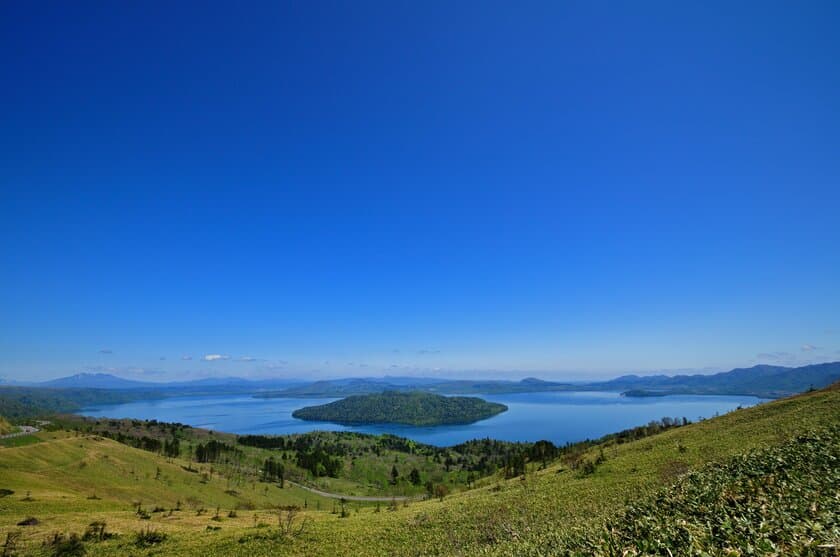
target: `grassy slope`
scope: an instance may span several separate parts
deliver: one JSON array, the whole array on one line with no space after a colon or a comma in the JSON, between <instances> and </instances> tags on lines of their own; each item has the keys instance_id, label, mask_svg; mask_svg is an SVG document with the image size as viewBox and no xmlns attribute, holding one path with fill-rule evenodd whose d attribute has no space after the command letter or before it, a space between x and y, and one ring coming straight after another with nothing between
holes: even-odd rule
<instances>
[{"instance_id":1,"label":"grassy slope","mask_svg":"<svg viewBox=\"0 0 840 557\"><path fill-rule=\"evenodd\" d=\"M236 443L236 435L195 428L188 428L178 433L184 453L189 445L214 439L235 446L246 455L243 464L259 469L267 458L271 457L282 462L286 470L286 478L327 492L358 496L415 496L424 494L426 489L423 483L430 481L449 484L451 491L465 489L468 473L454 465L448 473L441 462L436 462L425 455L384 448L370 437L348 438L336 432L317 432L287 436L291 438L304 438L310 443L319 443L330 445L338 443L345 448L348 456L344 457L344 467L339 478L324 476L315 478L295 463L296 452L291 450L282 451L261 449ZM163 441L172 438L172 432L167 424L154 424L137 420L83 419L76 417L64 417L54 422L66 429L77 429L91 433L107 432L112 439L117 432L137 438L147 436ZM421 473L422 483L416 486L406 481L413 467ZM393 486L390 482L392 466L396 466L403 481ZM27 443L20 442L7 445L14 446ZM32 437L22 437L15 440L30 439Z\"/></svg>"},{"instance_id":2,"label":"grassy slope","mask_svg":"<svg viewBox=\"0 0 840 557\"><path fill-rule=\"evenodd\" d=\"M88 545L89 555L119 555L137 551L131 543L131 533L149 524L170 533L169 539L153 550L159 554L208 555L410 555L539 554L551 546L559 535L599 522L624 508L626 503L671 481L682 471L754 448L776 445L807 428L840 422L840 389L834 388L743 410L628 444L603 447L605 461L588 477L557 464L524 480L492 482L486 487L438 501L418 502L392 512L353 507L349 517L341 519L327 512L312 512L314 496L308 495L307 530L292 540L271 535L273 527L254 528L255 522L273 522L266 510L239 513L239 517L217 523L186 509L169 517L159 512L149 521L140 520L130 511L131 501L142 500L146 506L173 506L178 498L187 509L186 498L192 495L209 509L219 504L226 510L247 499L263 510L277 503L301 502L302 493L269 485L267 497L261 484L233 487L244 495L228 496L225 480L215 478L205 485L196 475L182 470L180 464L103 439L59 437L28 447L0 450L0 488L14 489L16 493L0 499L0 537L25 516L37 516L43 523L24 529L30 551L36 551L37 545L50 531L81 532L86 524L98 517L107 520L110 529L125 534L115 540ZM31 490L34 501L22 501L25 490ZM162 479L154 479L157 466L162 469ZM600 453L596 447L586 458L593 459ZM330 509L334 503L323 501L321 509ZM221 531L205 531L211 525L221 526ZM95 490L99 500L86 499Z\"/></svg>"},{"instance_id":3,"label":"grassy slope","mask_svg":"<svg viewBox=\"0 0 840 557\"><path fill-rule=\"evenodd\" d=\"M840 421L840 390L836 389L805 395L744 410L632 443L605 448L606 461L591 476L583 477L558 465L525 481L515 480L501 483L499 492L490 487L450 498L442 503L435 501L420 503L394 513L354 516L344 520L316 522L308 535L293 541L287 552L299 554L343 554L355 547L358 554L375 555L398 553L406 555L439 554L471 555L480 552L502 555L522 553L532 545L541 546L560 527L570 529L600 520L623 507L627 501L669 482L681 471L710 461L718 460L751 448L776 444L812 426ZM271 544L249 544L249 555L269 555L272 550ZM231 545L223 549L235 554L237 549Z\"/></svg>"},{"instance_id":4,"label":"grassy slope","mask_svg":"<svg viewBox=\"0 0 840 557\"><path fill-rule=\"evenodd\" d=\"M27 543L40 542L50 531L81 532L93 519L104 519L116 531L133 532L150 523L163 530L178 530L199 524L203 530L218 505L224 511L247 508L267 509L277 505L305 505L331 510L333 502L293 487L281 489L275 484L252 482L233 484L211 472L210 465L191 465L196 469L209 474L209 479L204 483L202 474L182 469L190 464L183 460L168 459L103 438L94 436L79 437L62 432L42 433L36 434L43 442L23 447L0 449L0 488L12 490L13 494L0 498L0 539L20 521L31 515L39 520L39 525L22 529ZM132 510L135 502L141 502L144 509L151 511L155 507L174 508L180 500L182 510L169 517L157 512L150 521L140 520ZM253 523L253 513L241 512L238 521L244 525ZM202 517L195 516L199 507L209 511Z\"/></svg>"},{"instance_id":5,"label":"grassy slope","mask_svg":"<svg viewBox=\"0 0 840 557\"><path fill-rule=\"evenodd\" d=\"M6 434L11 432L12 428L11 424L2 416L0 416L0 435Z\"/></svg>"}]
</instances>

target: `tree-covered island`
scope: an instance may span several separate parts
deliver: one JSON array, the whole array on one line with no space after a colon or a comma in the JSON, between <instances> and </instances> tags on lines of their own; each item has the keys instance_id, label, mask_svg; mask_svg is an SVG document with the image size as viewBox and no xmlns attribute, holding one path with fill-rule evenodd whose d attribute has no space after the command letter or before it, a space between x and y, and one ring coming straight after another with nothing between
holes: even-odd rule
<instances>
[{"instance_id":1,"label":"tree-covered island","mask_svg":"<svg viewBox=\"0 0 840 557\"><path fill-rule=\"evenodd\" d=\"M401 392L388 391L376 394L352 396L326 404L302 408L293 412L293 417L304 420L315 421L326 421L349 425L376 424L386 423L425 426L460 424L466 424L489 418L507 410L507 406L499 403L488 402L476 397L450 397L424 392Z\"/></svg>"}]
</instances>

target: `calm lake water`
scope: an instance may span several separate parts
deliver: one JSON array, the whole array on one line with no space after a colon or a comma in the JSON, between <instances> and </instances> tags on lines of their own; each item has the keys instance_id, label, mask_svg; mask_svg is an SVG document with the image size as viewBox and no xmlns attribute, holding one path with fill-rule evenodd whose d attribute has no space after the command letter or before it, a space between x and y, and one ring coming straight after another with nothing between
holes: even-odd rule
<instances>
[{"instance_id":1,"label":"calm lake water","mask_svg":"<svg viewBox=\"0 0 840 557\"><path fill-rule=\"evenodd\" d=\"M345 426L324 422L307 422L291 417L292 411L301 407L326 403L337 399L331 398L285 398L263 399L245 395L167 398L83 409L80 414L98 417L153 419L242 434L287 434L319 430L353 431L378 434L389 433L440 446L448 446L472 439L485 437L513 441L532 441L547 439L557 444L597 437L666 417L685 417L693 421L763 402L760 398L744 396L707 396L679 395L641 398L623 397L613 392L545 392L481 396L486 400L506 404L510 410L492 418L467 425L427 427L392 425L364 426Z\"/></svg>"}]
</instances>

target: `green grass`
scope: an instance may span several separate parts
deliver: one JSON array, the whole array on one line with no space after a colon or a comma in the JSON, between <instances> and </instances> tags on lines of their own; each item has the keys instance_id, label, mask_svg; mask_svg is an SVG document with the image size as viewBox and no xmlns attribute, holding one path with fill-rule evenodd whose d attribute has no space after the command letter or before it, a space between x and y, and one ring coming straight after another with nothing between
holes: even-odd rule
<instances>
[{"instance_id":1,"label":"green grass","mask_svg":"<svg viewBox=\"0 0 840 557\"><path fill-rule=\"evenodd\" d=\"M489 446L468 444L447 448L435 447L388 435L376 436L346 432L315 432L277 436L240 436L172 424L149 421L63 417L54 421L52 427L105 436L131 445L143 438L153 438L161 444L179 438L181 456L187 458L193 448L214 439L235 448L237 452L223 455L216 467L227 473L249 468L253 471L261 470L266 459L272 458L284 467L284 476L288 479L329 492L357 496L419 496L427 492L426 483L447 485L450 491L460 491L467 488L470 481L481 475L493 474L508 452L528 450L531 445L499 442ZM341 463L334 477L324 475L314 476L311 470L298 465L296 448L305 447L304 453L319 448ZM412 469L418 469L419 482L410 482ZM398 479L393 483L391 473L395 465L398 471Z\"/></svg>"},{"instance_id":2,"label":"green grass","mask_svg":"<svg viewBox=\"0 0 840 557\"><path fill-rule=\"evenodd\" d=\"M89 555L241 555L251 557L274 555L526 555L599 554L593 550L602 539L605 524L623 524L622 516L653 524L654 531L670 532L674 524L666 520L682 517L693 508L690 490L720 477L720 490L739 486L746 472L736 464L743 461L762 477L772 473L772 461L779 453L791 461L791 489L802 489L804 502L818 486L809 482L800 465L821 450L830 467L836 436L822 447L791 449L790 440L801 434L840 423L840 389L834 388L750 408L625 444L609 443L589 449L580 459L555 462L546 469L507 481L499 477L482 480L479 488L444 498L394 508L350 504L344 518L331 513L334 503L291 489L280 490L274 485L246 482L230 485L230 480L213 473L205 484L198 475L182 469L188 463L128 447L103 438L69 436L65 433L38 434L44 439L39 444L0 450L0 488L15 492L0 499L0 544L8 531L24 531L21 543L28 555L44 553L42 542L50 532L82 533L92 520L104 520L118 537L99 542L84 542ZM284 535L272 510L278 505L300 504L307 497L307 509L294 523L306 525L299 535ZM140 548L135 543L134 534L146 526L168 534L160 544ZM168 509L181 499L182 511L152 513L148 521L137 517L131 502L139 500L149 512L156 505ZM799 509L782 529L808 528L799 503L783 505ZM674 501L672 512L655 514L657 501L663 496ZM750 516L758 503L747 497L738 515ZM615 533L628 545L634 542L637 528ZM705 542L710 555L725 555L725 549L713 545L719 537ZM224 513L243 504L247 500L256 510L241 509L233 519ZM19 527L15 524L29 516L39 519L39 525ZM216 505L223 509L219 521L213 520ZM209 511L198 517L195 506L205 506ZM759 451L739 461L737 455ZM825 501L816 500L818 515ZM671 492L673 483L686 486Z\"/></svg>"},{"instance_id":3,"label":"green grass","mask_svg":"<svg viewBox=\"0 0 840 557\"><path fill-rule=\"evenodd\" d=\"M553 549L558 553L578 551L589 554L606 554L618 552L628 556L673 554L686 555L706 553L714 555L760 554L765 555L819 555L828 546L838 547L840 543L840 499L837 492L840 479L840 422L826 428L813 430L779 446L756 450L687 474L677 484L633 505L603 527L582 538L558 539Z\"/></svg>"},{"instance_id":4,"label":"green grass","mask_svg":"<svg viewBox=\"0 0 840 557\"><path fill-rule=\"evenodd\" d=\"M42 440L36 435L23 435L21 436L13 437L5 439L0 439L0 447L18 447L22 446L29 445L40 442Z\"/></svg>"},{"instance_id":5,"label":"green grass","mask_svg":"<svg viewBox=\"0 0 840 557\"><path fill-rule=\"evenodd\" d=\"M10 423L2 416L0 416L0 435L6 434L11 432L12 431L12 427Z\"/></svg>"}]
</instances>

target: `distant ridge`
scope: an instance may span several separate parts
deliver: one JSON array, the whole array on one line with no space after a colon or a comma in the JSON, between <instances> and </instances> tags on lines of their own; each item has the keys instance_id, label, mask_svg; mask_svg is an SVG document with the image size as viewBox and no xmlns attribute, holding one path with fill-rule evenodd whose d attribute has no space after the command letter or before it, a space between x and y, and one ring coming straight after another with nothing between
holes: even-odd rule
<instances>
[{"instance_id":1,"label":"distant ridge","mask_svg":"<svg viewBox=\"0 0 840 557\"><path fill-rule=\"evenodd\" d=\"M291 379L265 379L253 380L237 377L212 377L185 381L163 382L156 382L132 380L105 373L79 373L74 375L36 383L19 384L23 386L48 388L75 389L144 390L150 391L186 389L236 389L237 391L284 387L289 387L300 383L303 381Z\"/></svg>"},{"instance_id":2,"label":"distant ridge","mask_svg":"<svg viewBox=\"0 0 840 557\"><path fill-rule=\"evenodd\" d=\"M739 368L710 375L685 375L667 376L663 375L647 376L627 375L608 381L589 385L601 387L606 390L633 391L633 396L641 396L653 394L736 394L751 395L769 398L778 398L806 391L810 389L820 389L840 380L840 361L796 367L789 367L766 365L758 365L747 368Z\"/></svg>"},{"instance_id":3,"label":"distant ridge","mask_svg":"<svg viewBox=\"0 0 840 557\"><path fill-rule=\"evenodd\" d=\"M655 396L671 394L748 395L766 398L779 398L813 389L822 388L840 380L840 362L833 362L803 366L795 368L779 366L761 365L708 375L657 375L649 376L627 375L606 381L575 384L546 381L530 377L519 381L489 380L439 380L435 382L419 379L413 382L402 381L398 384L385 378L359 378L317 381L283 390L260 393L261 397L316 397L327 396L342 397L378 393L386 391L423 391L444 394L506 394L530 392L565 391L618 391L630 396Z\"/></svg>"},{"instance_id":4,"label":"distant ridge","mask_svg":"<svg viewBox=\"0 0 840 557\"><path fill-rule=\"evenodd\" d=\"M150 383L125 379L110 374L100 373L80 373L71 376L55 379L38 384L38 386L52 388L86 388L109 389L126 389L147 388L155 385Z\"/></svg>"},{"instance_id":5,"label":"distant ridge","mask_svg":"<svg viewBox=\"0 0 840 557\"><path fill-rule=\"evenodd\" d=\"M618 391L630 396L654 396L666 394L750 395L765 398L779 398L813 389L820 389L840 380L840 361L796 367L760 365L707 375L624 375L611 380L576 384L548 381L530 377L518 381L508 380L470 380L411 377L387 377L347 378L309 382L298 379L267 379L253 380L234 377L212 378L164 383L137 381L102 373L82 373L41 383L28 383L29 387L44 387L58 389L95 389L179 393L253 393L261 397L339 397L381 393L385 391L422 391L443 394L504 394L553 391Z\"/></svg>"}]
</instances>

